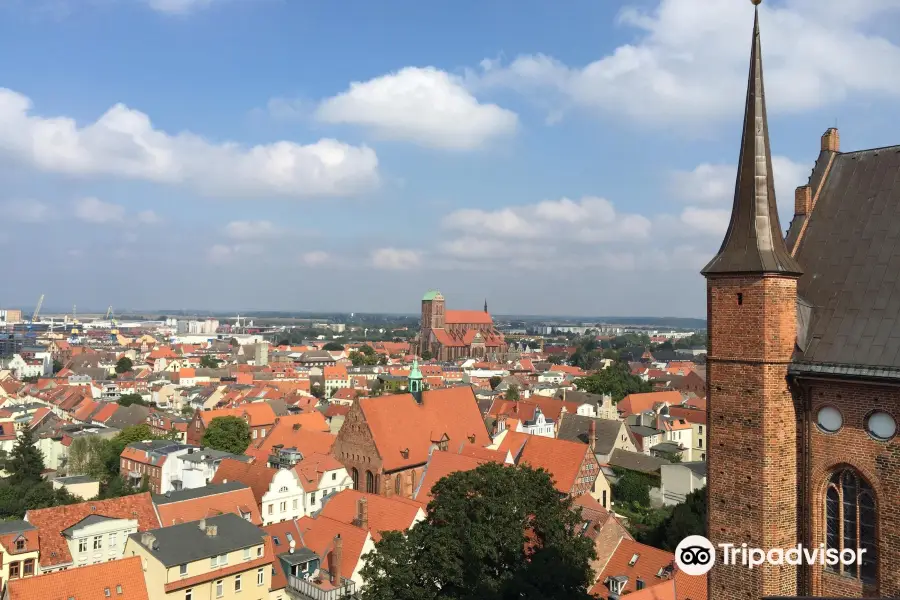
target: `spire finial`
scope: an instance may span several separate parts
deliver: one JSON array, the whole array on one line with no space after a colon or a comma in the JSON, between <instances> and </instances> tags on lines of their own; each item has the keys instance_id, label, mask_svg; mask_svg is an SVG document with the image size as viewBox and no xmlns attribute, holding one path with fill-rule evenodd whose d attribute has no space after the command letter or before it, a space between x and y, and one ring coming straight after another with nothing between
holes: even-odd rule
<instances>
[{"instance_id":1,"label":"spire finial","mask_svg":"<svg viewBox=\"0 0 900 600\"><path fill-rule=\"evenodd\" d=\"M755 6L757 6L761 4L762 0L751 0L751 3Z\"/></svg>"},{"instance_id":2,"label":"spire finial","mask_svg":"<svg viewBox=\"0 0 900 600\"><path fill-rule=\"evenodd\" d=\"M755 10L744 120L733 206L730 222L719 252L702 271L703 275L723 274L765 274L800 275L802 270L787 248L779 222L775 193L766 109L758 10ZM753 0L754 6L760 3Z\"/></svg>"}]
</instances>

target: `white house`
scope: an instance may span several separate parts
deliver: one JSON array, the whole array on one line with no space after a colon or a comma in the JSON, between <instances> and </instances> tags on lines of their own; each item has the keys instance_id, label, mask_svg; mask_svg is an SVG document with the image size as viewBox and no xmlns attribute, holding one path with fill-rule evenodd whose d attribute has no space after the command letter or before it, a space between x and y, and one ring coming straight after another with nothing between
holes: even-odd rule
<instances>
[{"instance_id":1,"label":"white house","mask_svg":"<svg viewBox=\"0 0 900 600\"><path fill-rule=\"evenodd\" d=\"M307 456L294 466L293 470L296 474L304 492L304 515L312 515L320 510L324 502L329 498L343 490L352 488L352 479L344 466L333 457L326 454L314 453Z\"/></svg>"},{"instance_id":2,"label":"white house","mask_svg":"<svg viewBox=\"0 0 900 600\"><path fill-rule=\"evenodd\" d=\"M661 488L664 504L669 505L675 505L684 501L687 495L706 486L707 472L707 466L705 461L695 461L664 465L661 466Z\"/></svg>"},{"instance_id":3,"label":"white house","mask_svg":"<svg viewBox=\"0 0 900 600\"><path fill-rule=\"evenodd\" d=\"M540 409L537 405L534 410L534 415L533 419L524 421L518 421L516 432L522 432L534 435L553 438L555 435L555 424L553 420L547 419Z\"/></svg>"}]
</instances>

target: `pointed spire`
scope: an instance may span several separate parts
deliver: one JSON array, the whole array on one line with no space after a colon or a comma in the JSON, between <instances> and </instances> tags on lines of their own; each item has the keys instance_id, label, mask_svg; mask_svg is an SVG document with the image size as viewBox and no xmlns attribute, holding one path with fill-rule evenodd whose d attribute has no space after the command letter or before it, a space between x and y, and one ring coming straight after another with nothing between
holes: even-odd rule
<instances>
[{"instance_id":1,"label":"pointed spire","mask_svg":"<svg viewBox=\"0 0 900 600\"><path fill-rule=\"evenodd\" d=\"M715 258L702 270L702 274L760 274L767 273L791 275L800 275L803 271L787 249L781 230L776 203L765 101L758 7L761 0L750 0L756 5L743 130L733 208L730 223L721 247Z\"/></svg>"},{"instance_id":2,"label":"pointed spire","mask_svg":"<svg viewBox=\"0 0 900 600\"><path fill-rule=\"evenodd\" d=\"M484 307L484 312L487 313L488 311L488 306L487 301L485 298Z\"/></svg>"}]
</instances>

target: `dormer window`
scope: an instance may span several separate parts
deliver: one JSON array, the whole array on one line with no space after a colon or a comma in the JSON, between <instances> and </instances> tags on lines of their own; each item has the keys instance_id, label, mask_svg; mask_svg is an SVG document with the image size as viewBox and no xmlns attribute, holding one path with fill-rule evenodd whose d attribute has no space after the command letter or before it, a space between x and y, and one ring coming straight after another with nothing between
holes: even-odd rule
<instances>
[{"instance_id":1,"label":"dormer window","mask_svg":"<svg viewBox=\"0 0 900 600\"><path fill-rule=\"evenodd\" d=\"M629 562L629 566L634 566L638 560L639 558L639 554L633 554Z\"/></svg>"},{"instance_id":2,"label":"dormer window","mask_svg":"<svg viewBox=\"0 0 900 600\"><path fill-rule=\"evenodd\" d=\"M17 551L21 551L25 549L26 542L25 539L19 538L21 539L17 539L15 543L15 547Z\"/></svg>"}]
</instances>

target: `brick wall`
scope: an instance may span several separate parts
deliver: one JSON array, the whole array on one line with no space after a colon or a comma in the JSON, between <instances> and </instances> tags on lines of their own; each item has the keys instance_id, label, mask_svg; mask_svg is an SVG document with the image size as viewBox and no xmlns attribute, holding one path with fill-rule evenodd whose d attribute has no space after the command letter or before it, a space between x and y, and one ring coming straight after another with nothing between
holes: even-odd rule
<instances>
[{"instance_id":1,"label":"brick wall","mask_svg":"<svg viewBox=\"0 0 900 600\"><path fill-rule=\"evenodd\" d=\"M354 468L358 473L358 490L366 492L366 473L371 471L382 491L384 485L381 459L378 453L370 430L358 403L354 403L346 417L337 436L332 451L332 455L343 464L352 478Z\"/></svg>"},{"instance_id":2,"label":"brick wall","mask_svg":"<svg viewBox=\"0 0 900 600\"><path fill-rule=\"evenodd\" d=\"M900 388L848 382L818 380L803 386L803 393L808 395L810 407L809 440L809 481L812 521L811 534L813 546L825 542L825 496L828 480L835 470L850 467L873 488L878 513L877 542L880 557L878 583L873 586L863 585L859 580L826 572L820 567L810 568L810 594L826 596L900 597L900 443L896 438L888 442L878 441L867 435L865 419L872 410L882 409L900 418ZM817 411L825 405L837 408L842 414L842 428L836 433L824 433L816 424Z\"/></svg>"},{"instance_id":3,"label":"brick wall","mask_svg":"<svg viewBox=\"0 0 900 600\"><path fill-rule=\"evenodd\" d=\"M796 279L781 277L717 277L708 278L708 311L709 335L707 387L708 407L709 537L713 543L746 543L752 547L777 548L794 546L797 541L797 405L786 384L787 368L792 356L796 338ZM757 600L763 596L791 596L797 593L798 572L795 566L766 566L751 570L743 566L717 565L709 574L709 597L718 600Z\"/></svg>"}]
</instances>

